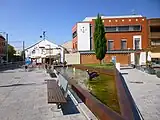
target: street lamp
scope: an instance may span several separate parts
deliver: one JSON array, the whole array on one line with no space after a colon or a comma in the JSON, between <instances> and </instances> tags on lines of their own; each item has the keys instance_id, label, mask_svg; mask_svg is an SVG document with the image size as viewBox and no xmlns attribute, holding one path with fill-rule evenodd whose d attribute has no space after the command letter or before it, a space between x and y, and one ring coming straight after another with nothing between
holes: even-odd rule
<instances>
[{"instance_id":1,"label":"street lamp","mask_svg":"<svg viewBox=\"0 0 160 120\"><path fill-rule=\"evenodd\" d=\"M5 41L6 53L6 61L8 64L8 33L4 32L0 32L1 33L7 35L5 37Z\"/></svg>"}]
</instances>

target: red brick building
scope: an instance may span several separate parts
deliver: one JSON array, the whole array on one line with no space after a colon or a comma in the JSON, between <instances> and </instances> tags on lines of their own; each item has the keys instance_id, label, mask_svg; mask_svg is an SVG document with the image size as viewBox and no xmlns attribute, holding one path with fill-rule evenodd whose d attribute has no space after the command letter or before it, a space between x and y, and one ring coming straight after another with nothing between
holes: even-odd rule
<instances>
[{"instance_id":1,"label":"red brick building","mask_svg":"<svg viewBox=\"0 0 160 120\"><path fill-rule=\"evenodd\" d=\"M146 17L144 17L140 15L133 15L129 16L102 16L103 24L104 22L105 30L106 34L105 34L107 41L106 40L107 49L105 59L107 62L111 61L112 57L112 56L116 56L116 60L122 64L131 64L129 63L135 64L139 64L141 65L145 63L146 57L144 52L141 52L146 48L147 48L149 43L148 40L148 32L147 21ZM96 18L97 17L86 17L82 22L78 22L72 29L72 33L73 37L72 43L73 49L74 49L78 50L81 54L81 62L82 64L89 63L96 63L98 62L93 52L90 51L94 49L94 42L93 38L94 28L94 22Z\"/></svg>"},{"instance_id":2,"label":"red brick building","mask_svg":"<svg viewBox=\"0 0 160 120\"><path fill-rule=\"evenodd\" d=\"M1 34L0 37L0 63L2 59L5 55L5 39Z\"/></svg>"},{"instance_id":3,"label":"red brick building","mask_svg":"<svg viewBox=\"0 0 160 120\"><path fill-rule=\"evenodd\" d=\"M148 19L148 32L149 48L150 54L149 54L151 58L151 61L154 62L159 63L160 65L160 18L152 18Z\"/></svg>"}]
</instances>

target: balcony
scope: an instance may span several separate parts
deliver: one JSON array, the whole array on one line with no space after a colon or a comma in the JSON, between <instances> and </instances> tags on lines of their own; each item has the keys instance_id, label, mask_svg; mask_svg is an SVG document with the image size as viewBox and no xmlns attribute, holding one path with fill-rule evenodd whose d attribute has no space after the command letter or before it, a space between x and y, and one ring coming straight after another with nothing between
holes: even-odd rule
<instances>
[{"instance_id":1,"label":"balcony","mask_svg":"<svg viewBox=\"0 0 160 120\"><path fill-rule=\"evenodd\" d=\"M150 19L149 22L150 27L151 26L155 26L160 25L160 19Z\"/></svg>"},{"instance_id":2,"label":"balcony","mask_svg":"<svg viewBox=\"0 0 160 120\"><path fill-rule=\"evenodd\" d=\"M150 48L151 52L160 52L160 45L151 45L151 50Z\"/></svg>"},{"instance_id":3,"label":"balcony","mask_svg":"<svg viewBox=\"0 0 160 120\"><path fill-rule=\"evenodd\" d=\"M150 32L149 38L160 38L160 32Z\"/></svg>"}]
</instances>

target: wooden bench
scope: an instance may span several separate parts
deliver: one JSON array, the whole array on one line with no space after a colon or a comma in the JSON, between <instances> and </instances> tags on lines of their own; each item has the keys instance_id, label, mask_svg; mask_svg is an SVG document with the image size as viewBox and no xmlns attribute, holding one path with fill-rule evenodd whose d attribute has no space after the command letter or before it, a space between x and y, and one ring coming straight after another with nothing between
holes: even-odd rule
<instances>
[{"instance_id":1,"label":"wooden bench","mask_svg":"<svg viewBox=\"0 0 160 120\"><path fill-rule=\"evenodd\" d=\"M67 103L66 97L67 98L68 82L67 80L58 78L59 79L58 81L54 80L47 80L47 85L48 99L48 103L51 104L57 104L57 108L59 109L63 103L64 104Z\"/></svg>"}]
</instances>

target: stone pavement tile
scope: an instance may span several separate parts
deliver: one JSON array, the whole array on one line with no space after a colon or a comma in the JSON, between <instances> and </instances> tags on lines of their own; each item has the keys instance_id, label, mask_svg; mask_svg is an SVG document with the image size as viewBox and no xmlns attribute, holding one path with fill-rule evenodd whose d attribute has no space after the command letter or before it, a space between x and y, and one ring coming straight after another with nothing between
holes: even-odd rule
<instances>
[{"instance_id":1,"label":"stone pavement tile","mask_svg":"<svg viewBox=\"0 0 160 120\"><path fill-rule=\"evenodd\" d=\"M159 110L160 106L160 87L157 85L155 85L160 83L160 79L158 80L155 75L151 75L147 74L135 69L130 69L132 70L126 70L128 71L128 75L123 75L123 77L124 77L128 87L139 109L145 120L157 120L159 118L160 120L160 114L156 114L160 112L156 109L158 108ZM141 81L144 83L142 84L130 83L130 81Z\"/></svg>"},{"instance_id":2,"label":"stone pavement tile","mask_svg":"<svg viewBox=\"0 0 160 120\"><path fill-rule=\"evenodd\" d=\"M71 114L70 119L73 120L87 120L87 119L84 115L78 114L77 115L73 115L73 117Z\"/></svg>"},{"instance_id":3,"label":"stone pavement tile","mask_svg":"<svg viewBox=\"0 0 160 120\"><path fill-rule=\"evenodd\" d=\"M58 111L60 112L53 112L53 117L59 117L63 116L63 115L62 111Z\"/></svg>"},{"instance_id":4,"label":"stone pavement tile","mask_svg":"<svg viewBox=\"0 0 160 120\"><path fill-rule=\"evenodd\" d=\"M22 84L31 83L35 83L37 84L28 85L12 86L14 87L1 88L0 86L0 98L3 95L4 100L1 106L1 100L0 102L0 120L53 120L71 120L82 119L82 120L86 117L81 113L72 115L63 115L61 109L57 109L57 106L54 104L48 104L47 99L47 88L45 83L44 85L44 80L48 78L51 78L45 73L38 73L35 71L31 71L33 72L17 72L9 74L4 72L3 76L0 72L0 77L1 78L2 75L5 80L5 84L11 83L15 84L16 83ZM19 76L23 79L11 79L15 77ZM1 83L1 79L0 79L0 83Z\"/></svg>"},{"instance_id":5,"label":"stone pavement tile","mask_svg":"<svg viewBox=\"0 0 160 120\"><path fill-rule=\"evenodd\" d=\"M23 116L23 120L42 120L42 118L38 115L33 115L35 116L31 115L33 116L29 115L27 116Z\"/></svg>"}]
</instances>

